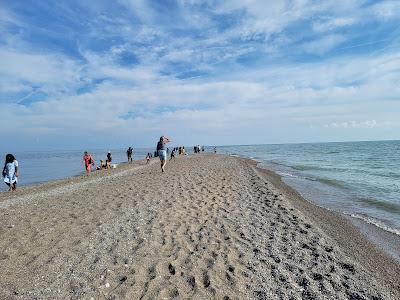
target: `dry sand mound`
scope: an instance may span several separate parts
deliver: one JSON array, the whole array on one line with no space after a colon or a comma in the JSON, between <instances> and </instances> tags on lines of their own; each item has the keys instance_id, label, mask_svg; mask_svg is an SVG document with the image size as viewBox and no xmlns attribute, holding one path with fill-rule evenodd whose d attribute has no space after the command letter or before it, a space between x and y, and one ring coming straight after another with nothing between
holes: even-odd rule
<instances>
[{"instance_id":1,"label":"dry sand mound","mask_svg":"<svg viewBox=\"0 0 400 300\"><path fill-rule=\"evenodd\" d=\"M115 171L78 178L81 182L76 184L77 179L65 180L58 184L42 185L39 193L36 188L27 189L12 196L0 195L7 205L0 206L0 269L0 299L274 299L398 299L399 279L386 280L362 265L348 255L325 233L292 204L282 191L273 186L251 163L237 158L215 155L200 155L191 157L181 157L167 165L166 173L161 174L157 162L145 167L125 166Z\"/></svg>"}]
</instances>

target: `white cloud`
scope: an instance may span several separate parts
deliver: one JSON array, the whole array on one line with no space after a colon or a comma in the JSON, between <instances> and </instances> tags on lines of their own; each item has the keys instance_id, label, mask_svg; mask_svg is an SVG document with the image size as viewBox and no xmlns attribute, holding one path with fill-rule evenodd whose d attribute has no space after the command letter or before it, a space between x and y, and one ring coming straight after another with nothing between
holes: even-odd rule
<instances>
[{"instance_id":1,"label":"white cloud","mask_svg":"<svg viewBox=\"0 0 400 300\"><path fill-rule=\"evenodd\" d=\"M376 120L359 121L359 122L352 120L354 121L348 121L337 123L338 122L333 122L327 125L326 127L335 128L373 128L377 126L377 124Z\"/></svg>"},{"instance_id":2,"label":"white cloud","mask_svg":"<svg viewBox=\"0 0 400 300\"><path fill-rule=\"evenodd\" d=\"M155 13L145 1L122 1L125 5L140 15L142 24L133 24L128 20L103 16L96 21L90 20L90 35L105 38L118 36L122 41L97 52L81 41L79 50L83 58L76 59L54 52L35 51L23 43L12 43L0 47L0 87L3 92L28 94L35 87L50 94L49 100L35 103L28 107L7 103L0 104L0 117L5 124L10 124L17 135L31 134L44 135L81 134L82 128L94 136L123 136L127 132L139 136L156 132L162 127L179 134L190 131L208 138L210 132L222 138L231 131L241 132L243 139L254 133L260 141L271 128L279 128L278 132L302 130L312 124L314 129L383 129L395 127L400 109L400 87L399 82L400 54L384 52L366 55L332 57L326 54L346 40L348 36L336 33L336 29L349 28L358 23L367 12L361 5L362 1L259 1L242 1L222 2L206 1L214 15L242 12L243 18L219 31L212 27L209 19L200 22L199 15L193 20L195 29L204 28L199 35L192 36L176 25L182 35L174 36L171 28L162 26L154 21ZM322 56L314 62L293 62L289 59L256 63L250 67L235 62L235 58L259 51L267 58L281 55L297 38L286 34L285 29L295 25L303 21L313 27L312 42L298 44L289 54L305 52ZM119 56L126 52L132 53L140 60L136 66L123 66L118 62ZM179 17L188 17L187 12L195 8L199 1L183 1L185 5L178 13ZM209 75L196 78L177 79L178 75L192 71L206 71ZM11 129L2 125L0 130L5 136ZM376 6L377 15L385 16L383 8ZM78 88L90 86L86 92L77 93ZM108 26L98 26L102 22ZM180 63L184 66L175 69Z\"/></svg>"},{"instance_id":3,"label":"white cloud","mask_svg":"<svg viewBox=\"0 0 400 300\"><path fill-rule=\"evenodd\" d=\"M0 49L0 55L2 62L0 65L0 85L6 88L2 91L17 92L24 92L32 89L32 87L39 87L43 92L56 94L68 92L78 87L81 83L81 75L82 68L79 63L62 55L54 54L48 54L26 53L9 49Z\"/></svg>"},{"instance_id":4,"label":"white cloud","mask_svg":"<svg viewBox=\"0 0 400 300\"><path fill-rule=\"evenodd\" d=\"M336 34L330 34L332 35L325 36L318 40L307 43L303 45L304 50L309 53L321 55L323 55L342 43L347 39L342 35Z\"/></svg>"},{"instance_id":5,"label":"white cloud","mask_svg":"<svg viewBox=\"0 0 400 300\"><path fill-rule=\"evenodd\" d=\"M346 17L339 17L337 18L330 18L326 20L321 20L313 23L313 30L317 32L323 32L335 30L339 28L340 28L352 25L357 22L354 18Z\"/></svg>"},{"instance_id":6,"label":"white cloud","mask_svg":"<svg viewBox=\"0 0 400 300\"><path fill-rule=\"evenodd\" d=\"M386 19L386 20L394 18L400 18L400 2L398 1L385 1L375 4L372 8L372 12L380 18Z\"/></svg>"},{"instance_id":7,"label":"white cloud","mask_svg":"<svg viewBox=\"0 0 400 300\"><path fill-rule=\"evenodd\" d=\"M353 121L334 122L324 125L325 128L344 129L365 129L384 128L396 128L400 127L400 122L385 121L367 120L363 121L359 121L351 120Z\"/></svg>"}]
</instances>

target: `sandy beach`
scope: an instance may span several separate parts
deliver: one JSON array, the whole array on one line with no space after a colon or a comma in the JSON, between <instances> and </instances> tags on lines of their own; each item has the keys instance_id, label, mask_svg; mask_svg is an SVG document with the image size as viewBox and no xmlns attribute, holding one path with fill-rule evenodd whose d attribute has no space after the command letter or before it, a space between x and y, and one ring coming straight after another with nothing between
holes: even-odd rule
<instances>
[{"instance_id":1,"label":"sandy beach","mask_svg":"<svg viewBox=\"0 0 400 300\"><path fill-rule=\"evenodd\" d=\"M13 194L0 193L0 299L293 299L400 299L400 263L375 246L343 217L309 203L284 184L275 173L257 168L255 163L249 160L230 156L206 154L180 157L167 164L166 173L160 173L158 161L154 158L148 166L143 161L120 165L116 170L104 171L24 188Z\"/></svg>"}]
</instances>

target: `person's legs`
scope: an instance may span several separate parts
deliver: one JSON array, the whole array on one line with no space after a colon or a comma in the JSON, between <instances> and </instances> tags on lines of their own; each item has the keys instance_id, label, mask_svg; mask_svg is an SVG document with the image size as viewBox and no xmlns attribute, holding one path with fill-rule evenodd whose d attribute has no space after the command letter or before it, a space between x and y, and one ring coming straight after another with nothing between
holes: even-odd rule
<instances>
[{"instance_id":1,"label":"person's legs","mask_svg":"<svg viewBox=\"0 0 400 300\"><path fill-rule=\"evenodd\" d=\"M16 191L17 185L15 181L12 185L12 191Z\"/></svg>"}]
</instances>

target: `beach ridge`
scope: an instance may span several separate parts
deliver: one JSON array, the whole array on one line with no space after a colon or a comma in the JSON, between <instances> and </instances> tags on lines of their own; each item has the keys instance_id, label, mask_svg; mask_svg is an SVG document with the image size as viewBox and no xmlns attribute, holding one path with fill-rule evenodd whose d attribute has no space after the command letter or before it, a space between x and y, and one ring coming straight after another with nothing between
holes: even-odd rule
<instances>
[{"instance_id":1,"label":"beach ridge","mask_svg":"<svg viewBox=\"0 0 400 300\"><path fill-rule=\"evenodd\" d=\"M116 170L97 172L91 176L81 176L22 189L8 199L6 193L0 194L0 268L5 271L0 279L0 298L19 299L91 299L185 299L289 299L396 299L400 298L399 263L375 247L345 219L305 201L294 191L285 185L275 173L258 168L252 160L222 155L207 154L181 157L167 164L166 173L161 173L155 159L147 166L140 162L122 165Z\"/></svg>"}]
</instances>

